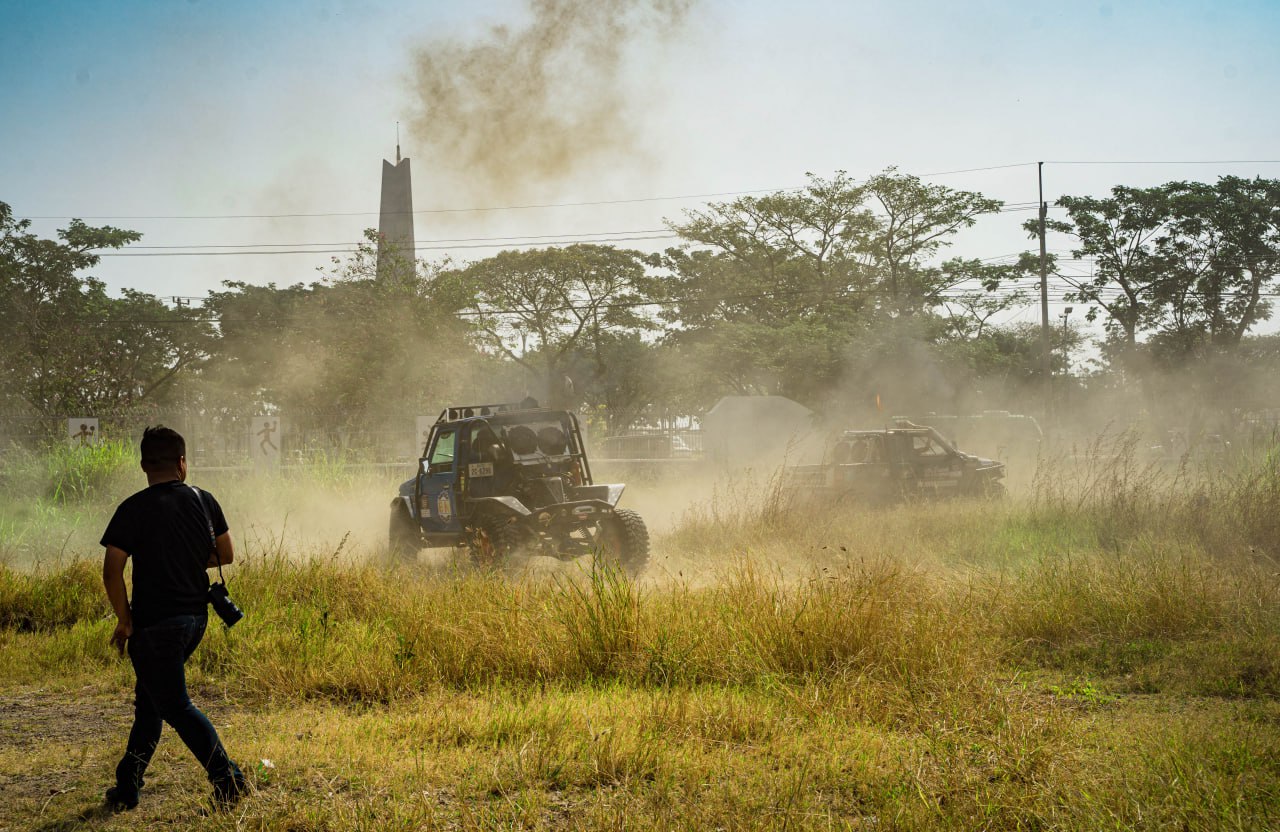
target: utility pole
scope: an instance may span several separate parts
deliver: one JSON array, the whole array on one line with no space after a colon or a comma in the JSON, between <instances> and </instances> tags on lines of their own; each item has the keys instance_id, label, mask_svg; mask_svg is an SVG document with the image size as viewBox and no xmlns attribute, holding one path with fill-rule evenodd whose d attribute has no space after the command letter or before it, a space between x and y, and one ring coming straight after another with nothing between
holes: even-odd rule
<instances>
[{"instance_id":1,"label":"utility pole","mask_svg":"<svg viewBox=\"0 0 1280 832\"><path fill-rule=\"evenodd\" d=\"M1042 326L1041 330L1042 362L1042 369L1044 389L1044 413L1046 426L1051 412L1052 379L1051 374L1051 330L1048 307L1046 236L1047 205L1044 200L1043 181L1043 161L1038 163L1039 201L1039 221L1038 225L1040 252L1039 265Z\"/></svg>"}]
</instances>

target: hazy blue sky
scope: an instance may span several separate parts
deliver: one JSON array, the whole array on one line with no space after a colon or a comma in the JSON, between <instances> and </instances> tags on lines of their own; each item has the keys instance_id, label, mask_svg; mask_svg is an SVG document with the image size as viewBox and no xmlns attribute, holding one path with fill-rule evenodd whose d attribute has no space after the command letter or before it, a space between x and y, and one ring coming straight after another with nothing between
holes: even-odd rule
<instances>
[{"instance_id":1,"label":"hazy blue sky","mask_svg":"<svg viewBox=\"0 0 1280 832\"><path fill-rule=\"evenodd\" d=\"M920 173L1048 160L1119 161L1278 159L1280 131L1280 2L717 2L703 1L674 40L637 42L628 52L623 82L638 149L584 173L525 192L539 203L629 199L781 187L802 183L805 172L870 174L890 165ZM377 218L380 160L394 153L394 124L412 109L411 56L415 49L484 38L492 25L523 26L530 14L522 2L195 2L0 2L0 199L50 233L71 215L141 230L149 246L297 243L352 244ZM418 240L655 229L697 199L587 207L418 215ZM264 256L122 257L105 260L95 273L114 288L132 286L163 295L200 295L228 279L286 283L312 279L329 254ZM1225 173L1280 176L1280 165L1050 165L1046 167L1047 197ZM414 163L416 209L493 206L466 191L467 171L446 170L415 151L415 136L405 131L401 146ZM1035 201L1035 168L1030 166L939 177L936 181L1016 202ZM957 249L974 257L1004 254L1028 246L1017 226L1025 215L1005 214L966 234ZM354 212L359 216L234 219L143 219L197 215ZM486 249L455 249L456 258L484 257Z\"/></svg>"}]
</instances>

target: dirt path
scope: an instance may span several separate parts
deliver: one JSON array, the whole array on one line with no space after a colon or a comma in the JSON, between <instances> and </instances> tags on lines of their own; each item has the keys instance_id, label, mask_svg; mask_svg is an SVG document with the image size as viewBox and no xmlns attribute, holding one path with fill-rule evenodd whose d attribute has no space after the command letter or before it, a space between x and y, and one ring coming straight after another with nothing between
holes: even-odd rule
<instances>
[{"instance_id":1,"label":"dirt path","mask_svg":"<svg viewBox=\"0 0 1280 832\"><path fill-rule=\"evenodd\" d=\"M132 825L101 810L104 789L110 785L114 764L124 745L132 720L132 692L108 686L94 685L68 690L27 687L0 691L0 807L0 832L36 829L49 831L58 830L128 828ZM163 792L171 789L180 781L199 780L194 766L158 766L149 778L148 788ZM186 752L172 732L166 732L169 742L162 742L156 759ZM213 698L193 691L193 696L201 703Z\"/></svg>"}]
</instances>

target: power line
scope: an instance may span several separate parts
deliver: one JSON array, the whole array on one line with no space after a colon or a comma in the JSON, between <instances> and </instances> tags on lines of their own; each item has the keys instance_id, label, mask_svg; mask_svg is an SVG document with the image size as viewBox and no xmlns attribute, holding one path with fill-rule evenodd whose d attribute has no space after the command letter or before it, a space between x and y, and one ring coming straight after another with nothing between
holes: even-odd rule
<instances>
[{"instance_id":1,"label":"power line","mask_svg":"<svg viewBox=\"0 0 1280 832\"><path fill-rule=\"evenodd\" d=\"M125 251L103 252L96 255L102 257L159 257L200 256L246 256L316 254L352 254L358 252L358 248L346 247L344 248L314 249L243 250L235 251L157 251L137 252ZM577 239L567 239L549 240L534 244L517 244L495 243L446 245L414 247L416 251L438 250L512 248L537 246L570 245L585 243L628 242L663 239L677 239L680 235L670 234L654 234L626 237L596 238L587 240Z\"/></svg>"},{"instance_id":2,"label":"power line","mask_svg":"<svg viewBox=\"0 0 1280 832\"><path fill-rule=\"evenodd\" d=\"M592 237L608 235L622 235L656 233L665 233L667 228L653 229L623 230L596 232L568 232L561 234L531 235L515 235L495 237L443 238L414 240L414 245L438 243L458 243L492 241L510 241L526 239L533 239L579 237ZM308 243L297 243L194 244L184 245L129 245L130 250L165 249L255 248L284 247L331 246L346 245L342 242L323 242Z\"/></svg>"},{"instance_id":3,"label":"power line","mask_svg":"<svg viewBox=\"0 0 1280 832\"><path fill-rule=\"evenodd\" d=\"M717 198L803 190L808 185L707 193L568 202L519 204L515 205L420 209L410 212L387 212L391 213L432 214L465 213L581 207ZM323 212L171 215L81 215L74 218L98 220L181 220L305 218L379 216L381 211L356 211L352 212ZM1012 163L909 175L925 178L1021 167L1033 164L1033 162ZM36 220L51 220L72 219L72 215L39 215L26 218ZM869 178L851 180L854 184L868 182Z\"/></svg>"},{"instance_id":4,"label":"power line","mask_svg":"<svg viewBox=\"0 0 1280 832\"><path fill-rule=\"evenodd\" d=\"M672 300L621 301L603 304L569 304L539 310L543 312L580 311L675 306L682 303L702 303L707 304L736 303L820 294L810 287ZM77 323L126 324L257 323L280 323L311 317L295 314L249 318L212 315L166 318L76 318ZM1091 297L1102 300L1124 296L1122 290L1112 286L1086 290L1089 297L1081 298L1082 290L1072 285L1049 288L1050 299L1059 302L1092 302ZM512 316L528 310L512 309L483 309L479 310L458 310L450 314L463 318ZM930 293L932 297L943 303L968 298L980 287L968 289L957 286ZM1010 288L987 292L981 292L982 296L1005 300L1025 298L1020 288ZM1229 298L1251 296L1248 292L1200 293L1187 293L1192 297L1216 297ZM827 298L815 297L818 301L836 301L858 298L857 292L845 292ZM1261 298L1280 298L1280 292L1259 292ZM183 296L185 300L208 300L200 297ZM1085 277L1081 275L1059 274L1058 277ZM351 316L351 310L346 310L343 315Z\"/></svg>"},{"instance_id":5,"label":"power line","mask_svg":"<svg viewBox=\"0 0 1280 832\"><path fill-rule=\"evenodd\" d=\"M807 184L782 187L705 193L566 202L520 204L497 206L450 207L423 209L403 213L424 214L472 213L599 206L718 198L804 190ZM75 218L98 220L189 220L309 218L379 216L381 211L345 211L331 212L158 215L35 215L26 218L36 220L62 220ZM1075 165L1213 165L1280 164L1280 160L1238 160L1046 160L1044 164ZM1037 162L1016 162L1003 164L912 174L921 179L977 172L1011 169L1033 165ZM850 180L854 184L868 182L869 178Z\"/></svg>"},{"instance_id":6,"label":"power line","mask_svg":"<svg viewBox=\"0 0 1280 832\"><path fill-rule=\"evenodd\" d=\"M726 192L571 202L553 203L540 203L516 205L421 209L410 212L385 212L389 214L430 214L469 213L596 206L712 198L794 190L798 187L760 189ZM177 220L306 218L380 216L381 211L358 211L354 212L324 212L256 214L196 215L89 215L78 217L82 219L109 220ZM29 219L51 220L56 219L72 219L69 215L28 216Z\"/></svg>"},{"instance_id":7,"label":"power line","mask_svg":"<svg viewBox=\"0 0 1280 832\"><path fill-rule=\"evenodd\" d=\"M1280 164L1280 160L1183 160L1179 161L1147 160L1054 160L1045 162L1045 164L1076 165L1222 165L1245 164Z\"/></svg>"},{"instance_id":8,"label":"power line","mask_svg":"<svg viewBox=\"0 0 1280 832\"><path fill-rule=\"evenodd\" d=\"M1019 162L1013 163L946 171L936 172L921 174L915 174L920 178L924 178L965 173L987 171L1030 166L1036 164L1035 162Z\"/></svg>"},{"instance_id":9,"label":"power line","mask_svg":"<svg viewBox=\"0 0 1280 832\"><path fill-rule=\"evenodd\" d=\"M807 185L706 193L567 202L421 209L404 213L421 214L470 213L579 207L706 199L803 190ZM284 213L166 215L82 215L80 219L149 220L260 219L345 217L381 215L380 211L356 211L352 212L306 212ZM1211 165L1280 164L1280 160L1050 160L1044 164L1079 165ZM926 178L1027 167L1036 162L1018 162L1012 163L912 174L919 178ZM35 215L27 218L40 220L71 219L72 215ZM869 178L850 180L854 184L868 182Z\"/></svg>"},{"instance_id":10,"label":"power line","mask_svg":"<svg viewBox=\"0 0 1280 832\"><path fill-rule=\"evenodd\" d=\"M495 237L443 238L414 241L415 249L424 251L487 248L515 248L545 245L570 245L576 243L628 242L658 239L677 239L681 235L668 233L668 229L638 229L633 231L591 232L539 235L518 235ZM284 243L204 244L129 246L127 250L94 250L99 257L213 256L299 254L330 254L355 253L359 249L351 245L337 242L317 243ZM1015 203L1003 206L995 214L1035 210L1035 203ZM227 252L213 249L234 249Z\"/></svg>"}]
</instances>

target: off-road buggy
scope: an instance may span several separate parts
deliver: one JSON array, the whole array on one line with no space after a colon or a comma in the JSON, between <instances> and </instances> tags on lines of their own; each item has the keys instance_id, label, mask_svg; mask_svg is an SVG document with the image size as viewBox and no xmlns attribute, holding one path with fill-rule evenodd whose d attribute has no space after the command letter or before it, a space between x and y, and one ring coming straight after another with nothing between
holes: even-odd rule
<instances>
[{"instance_id":1,"label":"off-road buggy","mask_svg":"<svg viewBox=\"0 0 1280 832\"><path fill-rule=\"evenodd\" d=\"M414 478L403 483L391 505L389 538L392 550L404 557L414 557L422 546L465 548L479 567L503 567L520 554L542 554L566 560L590 553L608 559L632 576L643 569L649 557L649 536L641 516L632 511L617 508L624 484L594 484L578 419L572 413L518 404L492 404L451 407L443 411L431 430Z\"/></svg>"},{"instance_id":2,"label":"off-road buggy","mask_svg":"<svg viewBox=\"0 0 1280 832\"><path fill-rule=\"evenodd\" d=\"M959 451L934 428L900 421L893 428L878 430L853 430L841 432L829 446L824 463L794 466L786 472L786 481L801 495L849 498L868 503L882 503L906 498L956 496L997 497L1004 495L1005 466L999 462Z\"/></svg>"}]
</instances>

